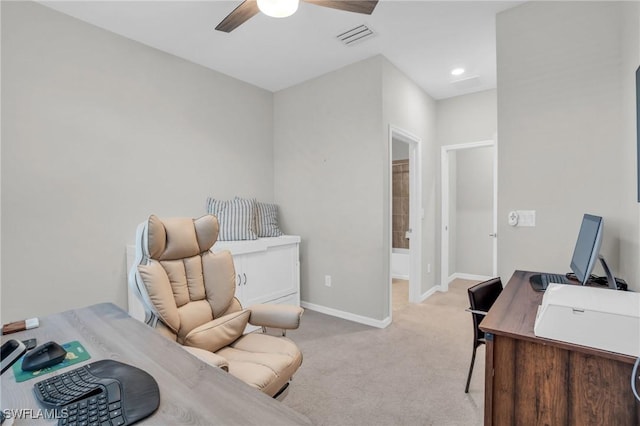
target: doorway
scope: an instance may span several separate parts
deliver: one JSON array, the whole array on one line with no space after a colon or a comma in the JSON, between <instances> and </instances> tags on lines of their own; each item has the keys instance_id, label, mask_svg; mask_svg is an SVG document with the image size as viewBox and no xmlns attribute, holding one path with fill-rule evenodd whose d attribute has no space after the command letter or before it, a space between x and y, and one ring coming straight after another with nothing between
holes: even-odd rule
<instances>
[{"instance_id":1,"label":"doorway","mask_svg":"<svg viewBox=\"0 0 640 426\"><path fill-rule=\"evenodd\" d=\"M441 151L441 180L442 186L441 227L441 291L448 291L448 285L454 279L458 278L476 280L483 280L497 275L497 155L496 142L491 140L463 144L442 146Z\"/></svg>"},{"instance_id":2,"label":"doorway","mask_svg":"<svg viewBox=\"0 0 640 426\"><path fill-rule=\"evenodd\" d=\"M404 299L401 303L420 303L422 234L421 225L422 218L421 161L421 139L402 129L390 125L389 132L389 190L390 250L389 257L390 261L389 276L389 312L393 313L394 305L398 306L398 296ZM394 281L399 285L405 287L400 289L396 286L396 299L394 303ZM396 179L394 184L394 174Z\"/></svg>"}]
</instances>

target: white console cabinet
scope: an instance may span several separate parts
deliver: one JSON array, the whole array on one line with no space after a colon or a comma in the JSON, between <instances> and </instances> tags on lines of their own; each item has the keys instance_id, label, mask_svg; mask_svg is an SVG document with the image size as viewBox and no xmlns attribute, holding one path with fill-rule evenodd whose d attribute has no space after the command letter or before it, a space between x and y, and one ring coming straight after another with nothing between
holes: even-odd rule
<instances>
[{"instance_id":1,"label":"white console cabinet","mask_svg":"<svg viewBox=\"0 0 640 426\"><path fill-rule=\"evenodd\" d=\"M214 252L229 250L232 254L236 271L236 295L244 308L259 303L276 303L300 305L299 254L300 236L287 236L264 238L247 241L219 241L210 249Z\"/></svg>"},{"instance_id":2,"label":"white console cabinet","mask_svg":"<svg viewBox=\"0 0 640 426\"><path fill-rule=\"evenodd\" d=\"M242 241L219 241L210 249L214 252L229 250L232 254L236 271L236 295L244 308L259 303L270 303L300 305L300 283L299 250L300 236L294 236L286 235L279 237L260 238L256 240ZM144 322L144 310L141 303L129 288L128 297L129 315ZM135 260L135 246L127 246L127 271L129 271Z\"/></svg>"}]
</instances>

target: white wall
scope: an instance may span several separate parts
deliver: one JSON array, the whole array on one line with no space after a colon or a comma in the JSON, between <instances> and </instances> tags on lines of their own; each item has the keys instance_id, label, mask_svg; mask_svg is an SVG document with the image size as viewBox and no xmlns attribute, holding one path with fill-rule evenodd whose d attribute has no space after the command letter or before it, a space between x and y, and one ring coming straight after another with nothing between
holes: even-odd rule
<instances>
[{"instance_id":1,"label":"white wall","mask_svg":"<svg viewBox=\"0 0 640 426\"><path fill-rule=\"evenodd\" d=\"M493 230L490 220L492 198L487 198L487 194L492 195L493 161L489 148L457 151L450 151L450 181L449 256L449 272L490 276L492 272L491 254L492 242L488 236ZM469 143L494 139L497 131L497 93L494 89L440 100L436 104L436 130L438 142L441 146ZM461 192L457 191L456 186L460 186Z\"/></svg>"},{"instance_id":2,"label":"white wall","mask_svg":"<svg viewBox=\"0 0 640 426\"><path fill-rule=\"evenodd\" d=\"M204 213L204 202L209 193L223 198L239 195L273 199L272 94L247 84L113 34L34 3L2 1L2 321L15 320L108 300L126 307L125 245L133 243L136 225L152 213L162 216L197 216Z\"/></svg>"},{"instance_id":3,"label":"white wall","mask_svg":"<svg viewBox=\"0 0 640 426\"><path fill-rule=\"evenodd\" d=\"M637 2L530 2L499 14L497 18L497 39L499 158L499 270L504 279L516 269L567 272L582 216L586 212L604 216L605 224L602 252L618 276L626 278L635 290L640 290L638 204L636 198L636 184L634 72L640 62L638 51L639 6ZM512 228L507 225L507 212L516 209L532 209L537 211L535 228Z\"/></svg>"}]
</instances>

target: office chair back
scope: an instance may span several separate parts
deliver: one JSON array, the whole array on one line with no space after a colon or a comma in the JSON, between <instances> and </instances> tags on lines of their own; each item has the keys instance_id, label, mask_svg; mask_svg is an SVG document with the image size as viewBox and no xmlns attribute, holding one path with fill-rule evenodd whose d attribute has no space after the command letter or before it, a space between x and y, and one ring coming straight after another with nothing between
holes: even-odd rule
<instances>
[{"instance_id":1,"label":"office chair back","mask_svg":"<svg viewBox=\"0 0 640 426\"><path fill-rule=\"evenodd\" d=\"M468 289L468 294L471 311L488 312L501 293L503 288L500 277L498 277L478 284ZM477 341L484 339L484 332L480 330L479 325L486 314L472 313L474 334L474 339Z\"/></svg>"},{"instance_id":2,"label":"office chair back","mask_svg":"<svg viewBox=\"0 0 640 426\"><path fill-rule=\"evenodd\" d=\"M469 310L472 315L474 339L472 357L465 389L465 393L468 393L469 386L475 360L476 350L481 344L485 344L485 334L479 327L479 325L501 293L503 288L500 276L480 283L473 286L468 289L468 295L470 306Z\"/></svg>"},{"instance_id":3,"label":"office chair back","mask_svg":"<svg viewBox=\"0 0 640 426\"><path fill-rule=\"evenodd\" d=\"M232 255L229 251L211 252L211 248L217 240L219 228L218 218L210 214L199 218L159 218L153 214L138 227L137 238L136 261L130 275L130 284L145 307L145 322L170 339L182 345L190 352L207 363L223 369L254 387L272 396L282 395L290 379L302 363L302 355L298 347L284 336L284 330L297 328L303 311L300 307L281 305L259 305L243 308L235 296L236 276ZM283 338L263 333L243 333L248 323L264 328L271 327L283 329Z\"/></svg>"},{"instance_id":4,"label":"office chair back","mask_svg":"<svg viewBox=\"0 0 640 426\"><path fill-rule=\"evenodd\" d=\"M226 326L235 328L231 335L240 335L247 323L250 312L242 312L242 307L235 297L235 271L231 254L227 251L216 253L209 251L217 239L219 226L216 216L208 215L194 220L190 218L174 218L160 219L152 214L146 225L146 243L142 246L146 262L137 267L150 300L154 325L182 345L201 347L211 351L217 351L215 340L208 338L206 329L193 333L195 329L223 316L237 312L240 314Z\"/></svg>"}]
</instances>

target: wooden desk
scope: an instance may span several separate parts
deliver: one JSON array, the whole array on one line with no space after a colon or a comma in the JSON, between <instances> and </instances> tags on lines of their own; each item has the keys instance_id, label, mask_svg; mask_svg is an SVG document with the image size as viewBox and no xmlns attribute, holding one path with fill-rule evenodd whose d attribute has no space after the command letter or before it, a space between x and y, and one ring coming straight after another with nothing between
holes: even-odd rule
<instances>
[{"instance_id":1,"label":"wooden desk","mask_svg":"<svg viewBox=\"0 0 640 426\"><path fill-rule=\"evenodd\" d=\"M487 333L485 383L485 425L617 425L640 425L640 403L635 400L631 390L630 381L634 358L630 356L558 341L536 337L533 331L537 309L544 293L532 291L528 278L535 272L516 271L479 327Z\"/></svg>"},{"instance_id":2,"label":"wooden desk","mask_svg":"<svg viewBox=\"0 0 640 426\"><path fill-rule=\"evenodd\" d=\"M139 424L162 425L190 424L195 425L290 425L311 424L307 418L223 371L207 365L188 353L177 344L165 338L112 304L98 304L86 308L68 311L40 318L40 328L3 336L3 342L12 338L24 340L36 336L39 344L52 340L63 343L78 339L93 357L88 361L44 376L48 377L97 360L108 358L120 361L143 369L153 376L159 384L161 401L158 410ZM38 378L16 384L11 368L1 376L1 409L43 409L36 402L32 389ZM17 419L15 425L47 423L40 419L27 421Z\"/></svg>"}]
</instances>

